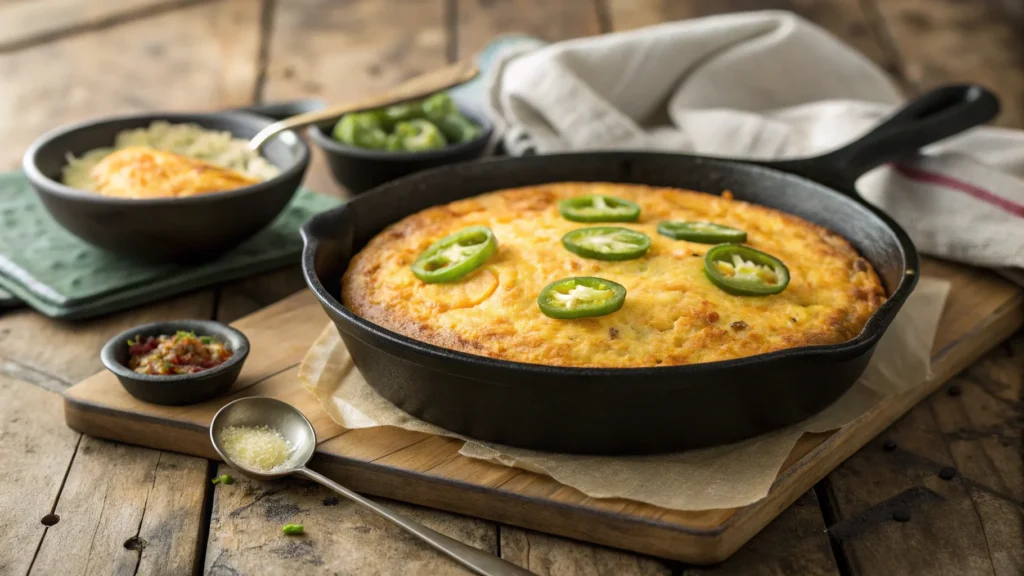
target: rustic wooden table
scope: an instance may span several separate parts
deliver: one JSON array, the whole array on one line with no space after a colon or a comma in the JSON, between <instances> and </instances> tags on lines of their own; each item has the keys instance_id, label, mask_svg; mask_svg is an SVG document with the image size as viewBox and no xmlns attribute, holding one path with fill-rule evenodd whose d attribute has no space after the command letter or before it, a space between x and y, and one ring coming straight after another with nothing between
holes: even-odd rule
<instances>
[{"instance_id":1,"label":"rustic wooden table","mask_svg":"<svg viewBox=\"0 0 1024 576\"><path fill-rule=\"evenodd\" d=\"M45 129L92 116L130 111L214 109L305 96L337 100L368 93L478 50L498 33L519 31L555 40L728 11L768 8L791 9L826 27L888 69L910 94L946 81L978 81L993 88L1004 100L1000 125L1024 128L1024 3L1020 0L357 0L34 0L0 0L0 169L15 169L26 146ZM86 322L57 323L25 309L0 314L0 542L0 574L312 574L448 574L463 570L388 524L314 486L300 482L262 485L243 480L225 489L210 485L220 465L202 459L102 441L72 432L62 422L60 391L99 369L98 348L113 332L149 320L189 317L231 321L304 287L296 267ZM543 574L1018 574L1024 572L1024 470L1022 461L1024 334L1018 334L982 359L842 465L722 566L697 569L433 510L391 502L397 509L443 532ZM266 538L291 520L321 527L302 539ZM306 183L320 191L340 193L317 156ZM955 467L960 474L939 488L935 465ZM896 503L909 504L913 516L905 524L891 520ZM882 449L883 438L897 442L896 450Z\"/></svg>"}]
</instances>

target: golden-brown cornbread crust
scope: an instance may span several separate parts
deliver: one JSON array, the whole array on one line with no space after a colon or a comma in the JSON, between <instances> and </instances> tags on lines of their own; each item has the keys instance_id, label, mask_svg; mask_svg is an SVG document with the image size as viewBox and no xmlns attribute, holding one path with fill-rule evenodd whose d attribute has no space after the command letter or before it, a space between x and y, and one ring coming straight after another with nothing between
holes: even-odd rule
<instances>
[{"instance_id":1,"label":"golden-brown cornbread crust","mask_svg":"<svg viewBox=\"0 0 1024 576\"><path fill-rule=\"evenodd\" d=\"M627 184L569 182L497 191L421 211L386 228L352 259L342 281L342 303L355 313L389 330L446 348L501 359L538 364L583 367L635 367L677 365L733 359L794 347L844 342L856 336L885 299L885 291L873 268L842 236L797 217L770 208L705 193ZM709 245L669 239L656 233L657 222L668 219L707 220L747 231L747 244L782 259L791 272L791 283L781 294L764 297L731 296L710 283L703 273L703 256ZM614 262L585 259L566 250L559 240L566 232L591 225L573 222L561 218L556 207L560 199L589 194L606 194L635 201L643 207L639 222L607 224L642 231L651 238L651 248L643 258ZM498 252L477 270L454 284L426 284L414 276L409 266L433 241L471 225L490 226L499 242ZM604 317L557 321L544 315L536 304L537 294L548 283L569 276L597 276L623 284L628 293L622 309Z\"/></svg>"}]
</instances>

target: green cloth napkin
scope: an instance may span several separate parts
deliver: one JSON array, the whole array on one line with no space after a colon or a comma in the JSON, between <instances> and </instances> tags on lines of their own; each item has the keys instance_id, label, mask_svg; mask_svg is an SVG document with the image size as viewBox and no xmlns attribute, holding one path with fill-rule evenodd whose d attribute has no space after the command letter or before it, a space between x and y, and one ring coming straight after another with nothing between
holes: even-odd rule
<instances>
[{"instance_id":1,"label":"green cloth napkin","mask_svg":"<svg viewBox=\"0 0 1024 576\"><path fill-rule=\"evenodd\" d=\"M299 190L292 201L273 223L243 244L211 262L196 266L169 264L148 264L126 259L87 244L65 230L50 217L22 173L0 174L0 290L8 292L45 315L57 318L83 318L111 312L213 284L256 274L297 262L302 246L298 231L303 222L315 213L337 206L341 200L304 189ZM4 293L0 291L0 307L4 301Z\"/></svg>"}]
</instances>

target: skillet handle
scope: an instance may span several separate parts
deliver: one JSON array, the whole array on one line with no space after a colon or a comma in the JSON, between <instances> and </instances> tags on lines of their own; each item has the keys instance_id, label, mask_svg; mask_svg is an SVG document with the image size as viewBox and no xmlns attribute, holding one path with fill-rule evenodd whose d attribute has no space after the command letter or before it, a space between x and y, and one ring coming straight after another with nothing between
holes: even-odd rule
<instances>
[{"instance_id":1,"label":"skillet handle","mask_svg":"<svg viewBox=\"0 0 1024 576\"><path fill-rule=\"evenodd\" d=\"M964 84L939 87L906 104L892 116L856 141L820 156L810 158L766 163L767 166L805 177L845 193L856 195L854 184L859 177L875 167L913 155L921 148L987 122L999 113L999 102L996 96L984 87L974 84Z\"/></svg>"}]
</instances>

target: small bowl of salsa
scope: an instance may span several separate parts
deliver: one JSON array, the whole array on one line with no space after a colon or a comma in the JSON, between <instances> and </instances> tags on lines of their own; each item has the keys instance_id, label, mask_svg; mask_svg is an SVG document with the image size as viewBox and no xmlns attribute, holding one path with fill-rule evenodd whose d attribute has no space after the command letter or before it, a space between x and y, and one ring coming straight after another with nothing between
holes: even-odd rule
<instances>
[{"instance_id":1,"label":"small bowl of salsa","mask_svg":"<svg viewBox=\"0 0 1024 576\"><path fill-rule=\"evenodd\" d=\"M101 359L106 368L115 374L124 388L135 397L147 402L166 405L182 405L200 402L224 394L237 379L249 351L249 341L240 331L218 322L199 320L181 320L146 324L124 331L110 340L101 351Z\"/></svg>"}]
</instances>

